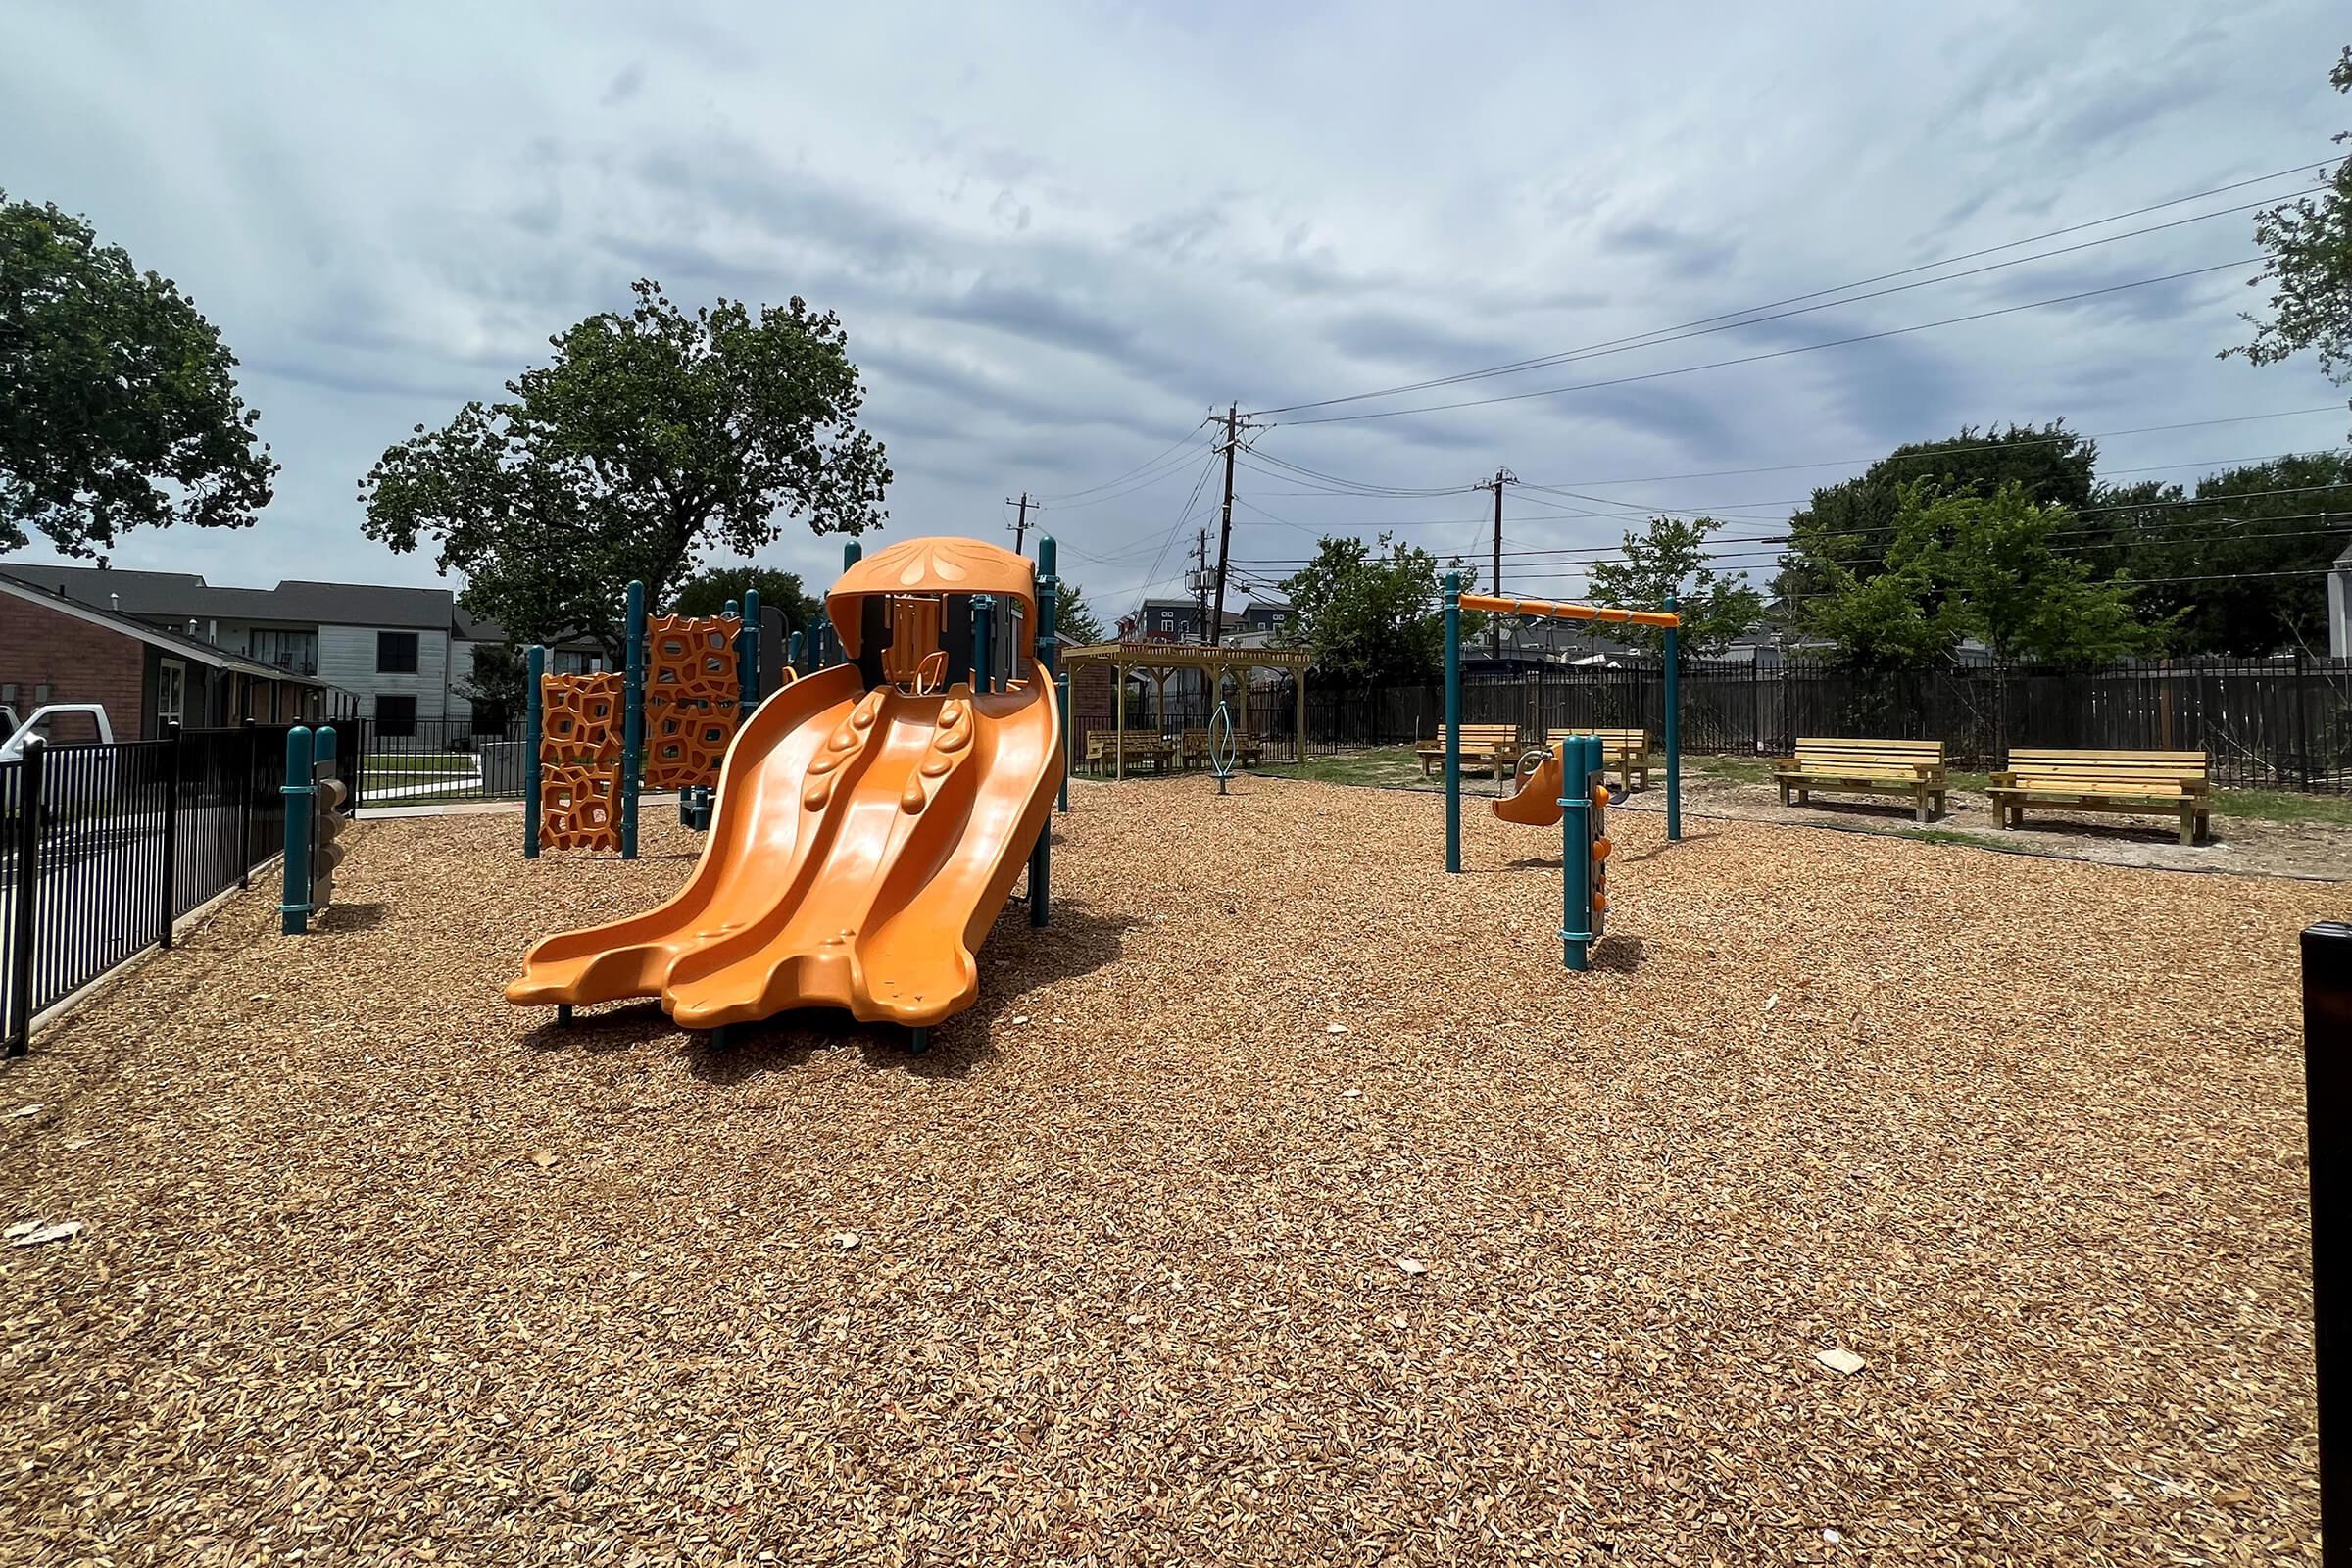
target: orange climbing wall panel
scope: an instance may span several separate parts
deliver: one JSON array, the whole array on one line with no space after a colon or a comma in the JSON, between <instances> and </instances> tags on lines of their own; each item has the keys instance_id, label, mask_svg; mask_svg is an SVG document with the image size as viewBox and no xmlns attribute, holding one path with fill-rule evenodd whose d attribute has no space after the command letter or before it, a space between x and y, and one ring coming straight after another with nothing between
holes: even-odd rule
<instances>
[{"instance_id":1,"label":"orange climbing wall panel","mask_svg":"<svg viewBox=\"0 0 2352 1568\"><path fill-rule=\"evenodd\" d=\"M540 844L547 848L617 851L620 847L618 808L622 744L623 675L610 672L542 676L541 805Z\"/></svg>"},{"instance_id":2,"label":"orange climbing wall panel","mask_svg":"<svg viewBox=\"0 0 2352 1568\"><path fill-rule=\"evenodd\" d=\"M940 648L943 607L940 598L896 594L889 599L893 642L882 658L885 676L897 684L914 681L925 658Z\"/></svg>"},{"instance_id":3,"label":"orange climbing wall panel","mask_svg":"<svg viewBox=\"0 0 2352 1568\"><path fill-rule=\"evenodd\" d=\"M735 731L741 681L737 648L743 623L739 616L698 617L670 615L649 620L645 694L647 748L643 787L660 790L715 786L721 762Z\"/></svg>"}]
</instances>

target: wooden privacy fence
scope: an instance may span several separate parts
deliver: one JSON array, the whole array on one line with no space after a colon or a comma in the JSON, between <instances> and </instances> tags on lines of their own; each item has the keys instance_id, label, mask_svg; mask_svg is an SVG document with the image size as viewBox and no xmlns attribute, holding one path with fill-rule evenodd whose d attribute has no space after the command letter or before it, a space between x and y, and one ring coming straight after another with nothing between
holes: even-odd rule
<instances>
[{"instance_id":1,"label":"wooden privacy fence","mask_svg":"<svg viewBox=\"0 0 2352 1568\"><path fill-rule=\"evenodd\" d=\"M1832 663L1684 661L1682 683L1682 745L1688 753L1784 757L1800 735L1942 740L1953 768L1997 769L2012 746L2209 752L2216 785L2352 793L2352 661L2288 658L2263 661L2210 659L2137 662L2090 670L1968 664L1918 672L1868 672ZM1663 727L1661 667L1655 658L1619 655L1614 665L1545 666L1518 673L1465 675L1463 682L1464 724L1517 722L1524 737L1551 731ZM1436 734L1444 709L1438 683L1347 690L1310 683L1307 712L1309 747L1405 744ZM1288 683L1253 691L1247 719L1252 732L1287 741L1294 725Z\"/></svg>"}]
</instances>

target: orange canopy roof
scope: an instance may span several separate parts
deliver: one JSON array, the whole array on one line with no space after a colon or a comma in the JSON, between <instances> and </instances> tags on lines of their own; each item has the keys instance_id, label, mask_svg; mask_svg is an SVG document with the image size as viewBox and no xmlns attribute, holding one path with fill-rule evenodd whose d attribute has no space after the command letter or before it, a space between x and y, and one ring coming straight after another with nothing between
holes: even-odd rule
<instances>
[{"instance_id":1,"label":"orange canopy roof","mask_svg":"<svg viewBox=\"0 0 2352 1568\"><path fill-rule=\"evenodd\" d=\"M858 657L863 618L853 602L871 596L905 594L981 594L1018 599L1024 607L1022 659L1031 658L1037 611L1034 564L1029 559L987 542L942 535L902 541L851 565L826 593L827 615L849 659Z\"/></svg>"}]
</instances>

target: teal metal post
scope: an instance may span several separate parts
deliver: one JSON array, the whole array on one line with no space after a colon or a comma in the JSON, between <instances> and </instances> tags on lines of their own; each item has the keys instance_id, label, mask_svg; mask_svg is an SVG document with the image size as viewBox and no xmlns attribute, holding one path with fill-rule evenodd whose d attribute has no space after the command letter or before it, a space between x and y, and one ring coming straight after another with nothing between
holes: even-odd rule
<instances>
[{"instance_id":1,"label":"teal metal post","mask_svg":"<svg viewBox=\"0 0 2352 1568\"><path fill-rule=\"evenodd\" d=\"M979 694L991 689L993 621L996 602L993 596L977 595L972 598L972 645L971 652L974 693Z\"/></svg>"},{"instance_id":2,"label":"teal metal post","mask_svg":"<svg viewBox=\"0 0 2352 1568\"><path fill-rule=\"evenodd\" d=\"M1446 839L1446 870L1457 874L1461 869L1460 747L1461 691L1459 648L1459 572L1448 572L1445 579L1444 628L1445 640L1445 708Z\"/></svg>"},{"instance_id":3,"label":"teal metal post","mask_svg":"<svg viewBox=\"0 0 2352 1568\"><path fill-rule=\"evenodd\" d=\"M632 580L627 586L625 604L625 671L621 793L621 852L623 859L635 859L638 852L638 800L644 730L644 689L646 619L646 590L643 581Z\"/></svg>"},{"instance_id":4,"label":"teal metal post","mask_svg":"<svg viewBox=\"0 0 2352 1568\"><path fill-rule=\"evenodd\" d=\"M292 935L305 933L312 908L310 893L312 814L315 793L313 776L314 737L309 727L295 726L287 732L285 778L280 790L284 803L284 843L282 862L281 933Z\"/></svg>"},{"instance_id":5,"label":"teal metal post","mask_svg":"<svg viewBox=\"0 0 2352 1568\"><path fill-rule=\"evenodd\" d=\"M1069 784L1072 740L1071 676L1065 670L1057 677L1057 682L1063 727L1063 736L1061 748L1061 769L1058 802L1059 810L1065 813L1069 810Z\"/></svg>"},{"instance_id":6,"label":"teal metal post","mask_svg":"<svg viewBox=\"0 0 2352 1568\"><path fill-rule=\"evenodd\" d=\"M1667 799L1666 803L1667 836L1670 842L1681 839L1680 806L1679 627L1665 629L1663 662L1664 705L1664 745L1666 756ZM1670 613L1679 613L1679 597L1669 592L1663 608Z\"/></svg>"},{"instance_id":7,"label":"teal metal post","mask_svg":"<svg viewBox=\"0 0 2352 1568\"><path fill-rule=\"evenodd\" d=\"M761 656L760 600L757 589L746 589L742 604L743 627L738 633L737 648L741 686L740 709L745 714L760 702L761 689L760 669Z\"/></svg>"},{"instance_id":8,"label":"teal metal post","mask_svg":"<svg viewBox=\"0 0 2352 1568\"><path fill-rule=\"evenodd\" d=\"M805 637L803 631L795 630L789 634L786 651L786 664L798 675L810 672L805 665Z\"/></svg>"},{"instance_id":9,"label":"teal metal post","mask_svg":"<svg viewBox=\"0 0 2352 1568\"><path fill-rule=\"evenodd\" d=\"M1054 681L1057 659L1057 546L1053 536L1041 534L1038 546L1038 605L1037 655L1049 684ZM1052 822L1050 813L1040 831L1030 867L1031 920L1033 927L1044 927L1049 924ZM1066 711L1060 721L1066 726Z\"/></svg>"},{"instance_id":10,"label":"teal metal post","mask_svg":"<svg viewBox=\"0 0 2352 1568\"><path fill-rule=\"evenodd\" d=\"M1592 779L1604 760L1599 737L1567 737L1561 749L1562 767L1563 875L1561 937L1564 966L1573 971L1588 970L1592 940Z\"/></svg>"},{"instance_id":11,"label":"teal metal post","mask_svg":"<svg viewBox=\"0 0 2352 1568\"><path fill-rule=\"evenodd\" d=\"M542 805L543 732L544 719L542 684L545 672L547 650L543 645L533 645L526 651L526 760L523 803L525 842L523 855L530 860L540 857L540 820Z\"/></svg>"}]
</instances>

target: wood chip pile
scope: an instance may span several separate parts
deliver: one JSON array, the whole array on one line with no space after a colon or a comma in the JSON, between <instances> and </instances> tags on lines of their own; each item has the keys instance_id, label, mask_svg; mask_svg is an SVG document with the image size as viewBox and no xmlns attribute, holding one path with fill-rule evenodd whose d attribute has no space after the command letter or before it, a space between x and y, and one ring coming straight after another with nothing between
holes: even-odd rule
<instances>
[{"instance_id":1,"label":"wood chip pile","mask_svg":"<svg viewBox=\"0 0 2352 1568\"><path fill-rule=\"evenodd\" d=\"M2222 1563L2318 1560L2294 932L2339 906L2326 886L2153 873L1719 820L1668 850L1655 813L1618 817L1610 938L1587 976L1559 968L1557 838L1468 813L1468 875L1443 876L1438 800L1270 779L1082 787L1059 828L1054 930L1009 910L984 954L984 1000L914 1059L892 1035L819 1017L774 1025L713 1054L648 1004L588 1012L568 1031L499 997L529 938L647 906L681 881L700 841L648 813L648 858L519 858L513 817L373 822L357 831L322 931L288 941L260 890L61 1025L0 1078L0 1221L82 1230L0 1252L0 1548L8 1562L926 1563Z\"/></svg>"}]
</instances>

